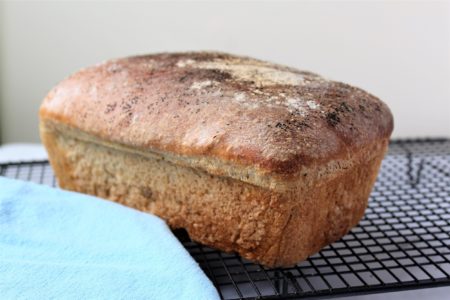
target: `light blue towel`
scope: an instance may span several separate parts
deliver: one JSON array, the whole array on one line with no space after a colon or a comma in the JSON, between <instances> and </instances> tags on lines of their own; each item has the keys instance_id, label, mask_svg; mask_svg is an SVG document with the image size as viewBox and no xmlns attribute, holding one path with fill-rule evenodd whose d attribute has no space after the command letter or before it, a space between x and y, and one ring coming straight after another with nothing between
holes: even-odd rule
<instances>
[{"instance_id":1,"label":"light blue towel","mask_svg":"<svg viewBox=\"0 0 450 300\"><path fill-rule=\"evenodd\" d=\"M165 223L157 217L147 214L98 198L15 180L0 177L0 299L200 299L219 299L217 291L196 263L175 237Z\"/></svg>"}]
</instances>

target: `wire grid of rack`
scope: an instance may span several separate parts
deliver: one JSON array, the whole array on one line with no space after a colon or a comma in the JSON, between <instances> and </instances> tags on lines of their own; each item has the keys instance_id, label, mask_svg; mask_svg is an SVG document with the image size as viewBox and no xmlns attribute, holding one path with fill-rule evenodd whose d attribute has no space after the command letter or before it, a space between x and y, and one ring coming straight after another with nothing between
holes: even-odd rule
<instances>
[{"instance_id":1,"label":"wire grid of rack","mask_svg":"<svg viewBox=\"0 0 450 300\"><path fill-rule=\"evenodd\" d=\"M426 140L404 140L391 142L389 153L383 162L382 167L370 199L365 216L358 226L340 240L326 247L320 252L294 267L288 268L268 269L250 262L234 254L224 253L191 241L185 231L176 230L175 234L216 286L222 299L283 299L290 298L358 294L450 285L450 139L428 139ZM0 165L0 175L55 186L56 182L50 166L46 160L39 162L13 163Z\"/></svg>"}]
</instances>

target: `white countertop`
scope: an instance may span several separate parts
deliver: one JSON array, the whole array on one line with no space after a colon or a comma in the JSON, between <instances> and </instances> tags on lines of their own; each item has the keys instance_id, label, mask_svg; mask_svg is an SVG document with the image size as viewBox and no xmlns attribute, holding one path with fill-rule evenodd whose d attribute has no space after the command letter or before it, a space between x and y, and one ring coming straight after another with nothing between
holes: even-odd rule
<instances>
[{"instance_id":1,"label":"white countertop","mask_svg":"<svg viewBox=\"0 0 450 300\"><path fill-rule=\"evenodd\" d=\"M0 163L23 161L43 160L47 159L47 154L45 150L41 144L19 143L21 144L5 144L0 146Z\"/></svg>"},{"instance_id":2,"label":"white countertop","mask_svg":"<svg viewBox=\"0 0 450 300\"><path fill-rule=\"evenodd\" d=\"M450 286L448 287L421 289L397 292L384 293L359 296L341 297L333 297L333 299L367 300L384 300L388 299L401 300L435 300L450 299ZM0 146L0 164L8 162L43 160L47 158L47 153L41 144L7 144Z\"/></svg>"}]
</instances>

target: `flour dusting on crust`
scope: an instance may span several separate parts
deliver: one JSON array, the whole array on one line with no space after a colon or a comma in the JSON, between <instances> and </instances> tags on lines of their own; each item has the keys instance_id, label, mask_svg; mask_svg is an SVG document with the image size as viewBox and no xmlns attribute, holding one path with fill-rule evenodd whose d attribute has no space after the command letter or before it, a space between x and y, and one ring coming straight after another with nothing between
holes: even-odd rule
<instances>
[{"instance_id":1,"label":"flour dusting on crust","mask_svg":"<svg viewBox=\"0 0 450 300\"><path fill-rule=\"evenodd\" d=\"M242 81L253 81L256 86L287 85L300 85L304 84L304 77L300 74L259 65L235 64L227 64L226 62L218 61L209 61L205 62L200 62L194 66L201 69L215 69L228 72L235 78Z\"/></svg>"},{"instance_id":2,"label":"flour dusting on crust","mask_svg":"<svg viewBox=\"0 0 450 300\"><path fill-rule=\"evenodd\" d=\"M300 97L289 92L290 87L310 86L326 80L320 76L309 72L298 72L292 69L277 65L251 59L233 58L229 57L225 58L200 59L192 58L187 58L179 59L175 64L176 67L210 71L229 76L233 82L250 87L248 90L237 91L231 95L230 100L235 103L251 109L257 109L261 107L272 108L286 108L289 112L303 117L307 116L309 111L319 109L320 105L311 97ZM210 96L224 96L221 92L221 85L226 83L221 80L217 81L212 78L199 81L194 81L189 89L203 94L208 88ZM287 91L274 94L273 88L280 90Z\"/></svg>"},{"instance_id":3,"label":"flour dusting on crust","mask_svg":"<svg viewBox=\"0 0 450 300\"><path fill-rule=\"evenodd\" d=\"M192 84L190 88L190 89L199 90L204 88L209 87L215 84L215 82L210 80L204 80L206 81L197 82L197 81Z\"/></svg>"}]
</instances>

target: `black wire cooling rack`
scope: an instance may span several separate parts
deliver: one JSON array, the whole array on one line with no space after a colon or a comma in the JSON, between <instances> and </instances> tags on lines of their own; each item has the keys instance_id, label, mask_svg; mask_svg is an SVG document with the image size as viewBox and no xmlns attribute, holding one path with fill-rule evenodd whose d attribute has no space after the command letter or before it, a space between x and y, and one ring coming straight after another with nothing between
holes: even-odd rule
<instances>
[{"instance_id":1,"label":"black wire cooling rack","mask_svg":"<svg viewBox=\"0 0 450 300\"><path fill-rule=\"evenodd\" d=\"M279 299L322 296L361 294L437 286L450 285L450 140L445 139L395 141L391 143L389 152L384 161L363 220L346 236L294 267L290 268L267 269L241 258L237 255L224 253L191 241L185 231L175 231L176 235L216 286L223 299ZM0 165L0 175L55 186L56 182L47 160L38 162L14 163Z\"/></svg>"}]
</instances>

